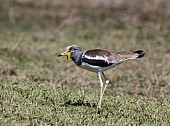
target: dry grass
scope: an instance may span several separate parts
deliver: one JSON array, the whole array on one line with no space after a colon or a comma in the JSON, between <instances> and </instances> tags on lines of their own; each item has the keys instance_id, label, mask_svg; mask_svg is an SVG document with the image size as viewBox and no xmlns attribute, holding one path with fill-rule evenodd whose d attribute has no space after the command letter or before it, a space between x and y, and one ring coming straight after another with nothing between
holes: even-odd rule
<instances>
[{"instance_id":1,"label":"dry grass","mask_svg":"<svg viewBox=\"0 0 170 126\"><path fill-rule=\"evenodd\" d=\"M102 25L111 24L119 24L127 26L138 26L142 27L144 26L152 28L159 30L164 29L170 29L170 4L169 0L134 0L136 1L130 0L108 0L104 1L98 0L91 1L91 0L84 1L80 1L76 0L71 1L63 0L65 1L53 0L38 0L34 1L28 0L13 0L11 3L11 0L6 0L2 3L4 10L6 10L9 15L10 19L12 23L16 23L18 19L24 19L28 24L36 26L52 28L61 25L84 24L98 24Z\"/></svg>"}]
</instances>

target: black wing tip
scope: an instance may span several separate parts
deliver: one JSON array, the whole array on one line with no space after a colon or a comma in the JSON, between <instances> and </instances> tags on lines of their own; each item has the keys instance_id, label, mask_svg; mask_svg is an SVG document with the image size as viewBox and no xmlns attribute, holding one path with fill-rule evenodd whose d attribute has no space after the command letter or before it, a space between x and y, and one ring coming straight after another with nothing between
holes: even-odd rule
<instances>
[{"instance_id":1,"label":"black wing tip","mask_svg":"<svg viewBox=\"0 0 170 126\"><path fill-rule=\"evenodd\" d=\"M139 54L137 58L141 58L144 57L145 53L143 50L138 50L134 52L138 54Z\"/></svg>"}]
</instances>

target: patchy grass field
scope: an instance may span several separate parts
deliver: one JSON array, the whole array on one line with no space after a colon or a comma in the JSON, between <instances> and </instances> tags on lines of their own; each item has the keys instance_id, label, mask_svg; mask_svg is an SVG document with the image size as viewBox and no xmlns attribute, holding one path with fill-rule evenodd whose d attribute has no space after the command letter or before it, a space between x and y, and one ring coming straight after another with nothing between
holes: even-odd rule
<instances>
[{"instance_id":1,"label":"patchy grass field","mask_svg":"<svg viewBox=\"0 0 170 126\"><path fill-rule=\"evenodd\" d=\"M1 14L0 35L0 120L0 125L60 125L65 126L72 125L85 125L89 126L94 125L146 125L151 126L170 125L170 70L170 37L168 31L156 31L141 27L123 27L119 25L102 25L98 24L94 25L76 24L78 25L59 26L53 29L46 29L32 28L26 25L21 24L11 25L4 13ZM58 58L55 54L62 52L70 44L78 44L82 49L103 48L113 51L144 49L147 55L142 59L126 62L111 70L105 73L111 82L103 98L101 114L97 114L96 107L99 97L99 83L96 74L77 68L72 61L67 61L66 58Z\"/></svg>"}]
</instances>

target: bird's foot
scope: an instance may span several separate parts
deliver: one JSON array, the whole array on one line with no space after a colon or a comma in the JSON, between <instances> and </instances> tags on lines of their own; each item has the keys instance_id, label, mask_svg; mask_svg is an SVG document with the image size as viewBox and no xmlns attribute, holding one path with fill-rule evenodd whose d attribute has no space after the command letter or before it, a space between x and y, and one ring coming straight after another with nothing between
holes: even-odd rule
<instances>
[{"instance_id":1,"label":"bird's foot","mask_svg":"<svg viewBox=\"0 0 170 126\"><path fill-rule=\"evenodd\" d=\"M97 105L97 114L100 114L101 110L101 105Z\"/></svg>"}]
</instances>

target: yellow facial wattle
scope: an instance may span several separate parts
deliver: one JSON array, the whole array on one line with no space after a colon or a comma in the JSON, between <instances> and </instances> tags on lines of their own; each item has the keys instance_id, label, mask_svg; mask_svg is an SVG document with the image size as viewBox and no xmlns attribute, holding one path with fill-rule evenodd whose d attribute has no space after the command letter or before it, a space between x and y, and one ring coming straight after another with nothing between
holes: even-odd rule
<instances>
[{"instance_id":1,"label":"yellow facial wattle","mask_svg":"<svg viewBox=\"0 0 170 126\"><path fill-rule=\"evenodd\" d=\"M71 54L70 52L67 52L67 60L70 60Z\"/></svg>"}]
</instances>

